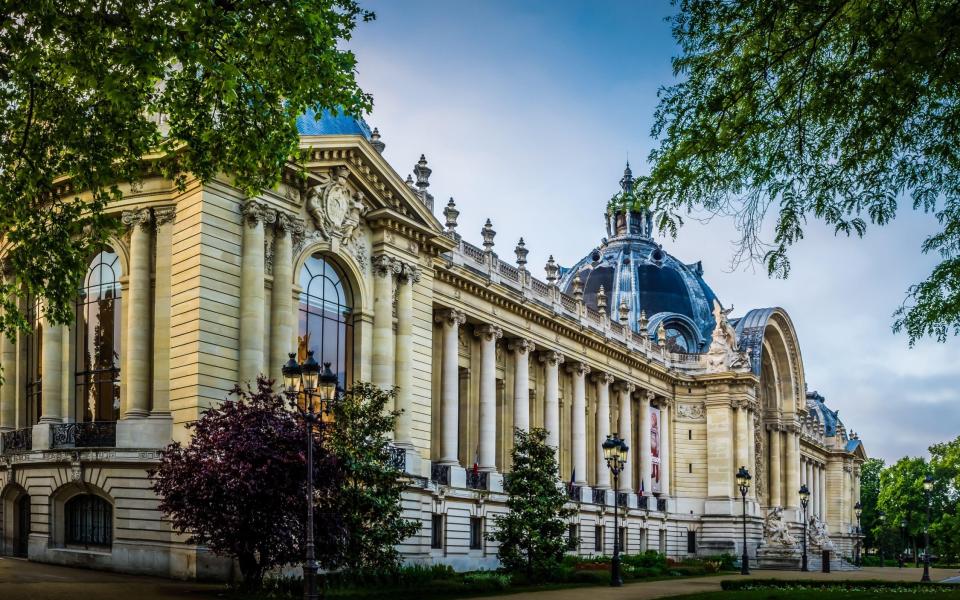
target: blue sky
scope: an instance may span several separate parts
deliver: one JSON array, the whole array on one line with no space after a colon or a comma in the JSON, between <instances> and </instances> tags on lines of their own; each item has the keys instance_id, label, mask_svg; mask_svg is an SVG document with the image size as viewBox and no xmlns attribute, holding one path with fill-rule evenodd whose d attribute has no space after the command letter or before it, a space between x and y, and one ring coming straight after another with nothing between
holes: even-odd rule
<instances>
[{"instance_id":1,"label":"blue sky","mask_svg":"<svg viewBox=\"0 0 960 600\"><path fill-rule=\"evenodd\" d=\"M539 276L549 254L568 267L590 251L604 234L602 214L606 201L615 192L628 154L635 174L647 171L646 158L654 143L650 131L659 88L673 82L670 59L678 52L665 18L674 11L669 2L449 1L365 1L377 14L377 21L361 25L349 45L358 55L360 84L374 95L375 108L367 121L381 130L388 160L405 177L423 152L433 170L430 188L440 209L452 195L461 211L459 232L476 244L485 218L492 219L499 255L508 260L520 235L530 250L529 265ZM848 427L860 433L869 454L891 462L904 455L924 455L928 445L960 435L960 338L941 344L926 340L910 350L904 336L891 333L892 313L902 302L908 286L925 278L936 261L920 253L920 241L936 227L933 217L903 210L891 227L869 229L865 239L836 238L822 223L810 221L805 239L791 252L792 269L789 280L769 279L762 268L729 270L736 232L731 222L720 218L704 224L690 219L676 240L662 239L665 249L685 262L703 261L706 280L736 317L755 307L782 306L790 313L798 332L809 388L823 394Z\"/></svg>"}]
</instances>

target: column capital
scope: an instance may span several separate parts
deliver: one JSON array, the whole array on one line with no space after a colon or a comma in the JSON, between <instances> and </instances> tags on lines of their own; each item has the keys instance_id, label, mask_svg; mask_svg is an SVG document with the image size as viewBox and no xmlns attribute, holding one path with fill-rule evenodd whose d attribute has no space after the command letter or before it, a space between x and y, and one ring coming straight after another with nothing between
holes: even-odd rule
<instances>
[{"instance_id":1,"label":"column capital","mask_svg":"<svg viewBox=\"0 0 960 600\"><path fill-rule=\"evenodd\" d=\"M254 227L261 223L268 224L275 222L277 213L274 209L270 209L265 203L254 199L249 199L241 205L241 213L243 222L250 227Z\"/></svg>"},{"instance_id":2,"label":"column capital","mask_svg":"<svg viewBox=\"0 0 960 600\"><path fill-rule=\"evenodd\" d=\"M380 254L372 258L372 266L373 272L376 277L387 277L400 274L402 267L402 263L394 258L384 254Z\"/></svg>"},{"instance_id":3,"label":"column capital","mask_svg":"<svg viewBox=\"0 0 960 600\"><path fill-rule=\"evenodd\" d=\"M594 383L605 385L609 385L615 381L614 376L608 373L602 372L599 372L592 374L591 379Z\"/></svg>"},{"instance_id":4,"label":"column capital","mask_svg":"<svg viewBox=\"0 0 960 600\"><path fill-rule=\"evenodd\" d=\"M486 324L482 324L474 328L474 335L477 337L489 342L502 338L503 334L502 329L496 325Z\"/></svg>"},{"instance_id":5,"label":"column capital","mask_svg":"<svg viewBox=\"0 0 960 600\"><path fill-rule=\"evenodd\" d=\"M443 324L446 323L452 324L453 326L458 327L466 322L466 315L461 311L451 308L444 308L436 311L434 318L435 322Z\"/></svg>"},{"instance_id":6,"label":"column capital","mask_svg":"<svg viewBox=\"0 0 960 600\"><path fill-rule=\"evenodd\" d=\"M164 225L174 222L176 215L176 206L174 205L159 207L153 209L154 227L157 229Z\"/></svg>"},{"instance_id":7,"label":"column capital","mask_svg":"<svg viewBox=\"0 0 960 600\"><path fill-rule=\"evenodd\" d=\"M131 230L138 226L145 232L149 231L151 223L151 214L150 209L144 208L139 209L126 210L121 213L121 222Z\"/></svg>"},{"instance_id":8,"label":"column capital","mask_svg":"<svg viewBox=\"0 0 960 600\"><path fill-rule=\"evenodd\" d=\"M578 376L583 377L590 373L591 371L590 367L586 364L582 362L572 362L567 364L565 368L567 372Z\"/></svg>"},{"instance_id":9,"label":"column capital","mask_svg":"<svg viewBox=\"0 0 960 600\"><path fill-rule=\"evenodd\" d=\"M625 392L628 394L632 394L636 390L637 386L631 382L621 381L617 381L614 385L615 391L621 392Z\"/></svg>"},{"instance_id":10,"label":"column capital","mask_svg":"<svg viewBox=\"0 0 960 600\"><path fill-rule=\"evenodd\" d=\"M656 394L651 390L646 388L645 393L645 397L648 402L653 402L656 398Z\"/></svg>"},{"instance_id":11,"label":"column capital","mask_svg":"<svg viewBox=\"0 0 960 600\"><path fill-rule=\"evenodd\" d=\"M541 351L538 358L541 363L548 364L552 366L557 366L565 362L565 358L561 353L554 351Z\"/></svg>"},{"instance_id":12,"label":"column capital","mask_svg":"<svg viewBox=\"0 0 960 600\"><path fill-rule=\"evenodd\" d=\"M671 399L662 395L661 397L656 397L651 401L657 408L664 409L669 409L673 403Z\"/></svg>"},{"instance_id":13,"label":"column capital","mask_svg":"<svg viewBox=\"0 0 960 600\"><path fill-rule=\"evenodd\" d=\"M281 211L275 211L275 218L274 227L276 235L283 235L287 233L294 235L298 230L302 236L305 229L303 220L297 217Z\"/></svg>"},{"instance_id":14,"label":"column capital","mask_svg":"<svg viewBox=\"0 0 960 600\"><path fill-rule=\"evenodd\" d=\"M400 262L400 270L398 273L398 283L408 283L412 284L420 281L422 274L422 270L417 266L411 263Z\"/></svg>"},{"instance_id":15,"label":"column capital","mask_svg":"<svg viewBox=\"0 0 960 600\"><path fill-rule=\"evenodd\" d=\"M508 349L519 354L528 353L528 354L532 352L536 349L534 342L528 339L522 338L515 338L510 340L507 345Z\"/></svg>"}]
</instances>

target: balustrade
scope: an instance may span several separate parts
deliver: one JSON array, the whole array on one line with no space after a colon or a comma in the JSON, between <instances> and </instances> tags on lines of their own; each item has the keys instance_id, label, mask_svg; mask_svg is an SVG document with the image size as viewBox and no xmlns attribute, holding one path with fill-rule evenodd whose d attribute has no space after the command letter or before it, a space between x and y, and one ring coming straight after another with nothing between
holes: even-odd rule
<instances>
[{"instance_id":1,"label":"balustrade","mask_svg":"<svg viewBox=\"0 0 960 600\"><path fill-rule=\"evenodd\" d=\"M51 446L55 449L71 448L116 447L116 421L95 421L93 422L82 422L55 424L51 425L53 442Z\"/></svg>"},{"instance_id":2,"label":"balustrade","mask_svg":"<svg viewBox=\"0 0 960 600\"><path fill-rule=\"evenodd\" d=\"M24 428L0 433L0 448L3 454L30 451L32 448L32 428Z\"/></svg>"}]
</instances>

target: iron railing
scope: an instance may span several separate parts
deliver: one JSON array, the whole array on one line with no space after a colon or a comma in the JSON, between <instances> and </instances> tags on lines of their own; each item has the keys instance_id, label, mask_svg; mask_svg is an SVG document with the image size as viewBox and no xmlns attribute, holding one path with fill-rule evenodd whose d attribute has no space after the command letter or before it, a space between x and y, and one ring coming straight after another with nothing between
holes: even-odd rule
<instances>
[{"instance_id":1,"label":"iron railing","mask_svg":"<svg viewBox=\"0 0 960 600\"><path fill-rule=\"evenodd\" d=\"M0 445L4 454L29 451L32 449L32 428L22 428L0 434Z\"/></svg>"},{"instance_id":2,"label":"iron railing","mask_svg":"<svg viewBox=\"0 0 960 600\"><path fill-rule=\"evenodd\" d=\"M406 449L392 446L388 448L390 454L389 459L390 466L401 472L406 472Z\"/></svg>"},{"instance_id":3,"label":"iron railing","mask_svg":"<svg viewBox=\"0 0 960 600\"><path fill-rule=\"evenodd\" d=\"M623 507L627 507L628 503L629 493L627 492L618 492L617 497L617 501L619 506Z\"/></svg>"},{"instance_id":4,"label":"iron railing","mask_svg":"<svg viewBox=\"0 0 960 600\"><path fill-rule=\"evenodd\" d=\"M606 490L600 489L592 489L592 500L593 504L602 505L606 505Z\"/></svg>"},{"instance_id":5,"label":"iron railing","mask_svg":"<svg viewBox=\"0 0 960 600\"><path fill-rule=\"evenodd\" d=\"M658 498L657 501L657 511L662 512L666 512L667 510L667 500L664 498Z\"/></svg>"},{"instance_id":6,"label":"iron railing","mask_svg":"<svg viewBox=\"0 0 960 600\"><path fill-rule=\"evenodd\" d=\"M575 485L571 484L567 486L567 494L569 499L575 502L580 502L581 500L582 487Z\"/></svg>"},{"instance_id":7,"label":"iron railing","mask_svg":"<svg viewBox=\"0 0 960 600\"><path fill-rule=\"evenodd\" d=\"M479 490L488 490L489 473L471 470L466 472L466 484L467 488Z\"/></svg>"},{"instance_id":8,"label":"iron railing","mask_svg":"<svg viewBox=\"0 0 960 600\"><path fill-rule=\"evenodd\" d=\"M51 425L53 441L52 447L55 449L66 448L100 447L116 447L116 422L110 421L95 421L93 422L83 422L56 424Z\"/></svg>"},{"instance_id":9,"label":"iron railing","mask_svg":"<svg viewBox=\"0 0 960 600\"><path fill-rule=\"evenodd\" d=\"M648 508L648 501L649 497L644 495L638 495L638 506L640 509L647 510Z\"/></svg>"},{"instance_id":10,"label":"iron railing","mask_svg":"<svg viewBox=\"0 0 960 600\"><path fill-rule=\"evenodd\" d=\"M431 481L439 485L443 485L450 486L450 476L451 470L450 465L436 464L431 464Z\"/></svg>"}]
</instances>

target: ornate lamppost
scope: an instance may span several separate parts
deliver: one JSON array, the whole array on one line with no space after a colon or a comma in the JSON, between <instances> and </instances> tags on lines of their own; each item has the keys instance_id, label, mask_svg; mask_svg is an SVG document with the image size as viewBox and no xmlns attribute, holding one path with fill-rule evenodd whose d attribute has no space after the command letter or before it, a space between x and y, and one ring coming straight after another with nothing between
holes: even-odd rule
<instances>
[{"instance_id":1,"label":"ornate lamppost","mask_svg":"<svg viewBox=\"0 0 960 600\"><path fill-rule=\"evenodd\" d=\"M613 476L614 490L614 546L611 567L611 578L610 585L614 587L622 586L622 580L620 575L619 520L619 476L627 461L628 447L624 440L620 439L617 433L609 434L602 445L605 461Z\"/></svg>"},{"instance_id":2,"label":"ornate lamppost","mask_svg":"<svg viewBox=\"0 0 960 600\"><path fill-rule=\"evenodd\" d=\"M742 465L736 474L736 481L742 497L743 515L743 549L741 561L741 575L750 575L749 564L749 559L747 547L747 519L746 496L750 486L750 482L752 478L748 470Z\"/></svg>"},{"instance_id":3,"label":"ornate lamppost","mask_svg":"<svg viewBox=\"0 0 960 600\"><path fill-rule=\"evenodd\" d=\"M807 484L802 484L799 491L801 505L803 510L803 530L802 553L802 558L801 571L805 572L809 571L808 566L807 543L807 508L810 496L810 492L806 485Z\"/></svg>"},{"instance_id":4,"label":"ornate lamppost","mask_svg":"<svg viewBox=\"0 0 960 600\"><path fill-rule=\"evenodd\" d=\"M933 476L928 474L925 478L923 484L926 500L926 522L924 530L924 569L921 582L930 582L929 569L930 564L929 547L929 532L931 493L933 488L934 482Z\"/></svg>"},{"instance_id":5,"label":"ornate lamppost","mask_svg":"<svg viewBox=\"0 0 960 600\"><path fill-rule=\"evenodd\" d=\"M331 406L337 395L337 376L331 372L330 363L325 363L322 374L312 351L308 351L306 362L298 364L293 353L289 353L289 360L282 368L285 392L290 400L298 399L296 405L305 424L307 448L307 520L305 558L303 569L305 600L317 600L319 596L317 582L317 574L319 567L315 555L314 528L314 471L313 466L314 428L323 426L323 416L329 413Z\"/></svg>"},{"instance_id":6,"label":"ornate lamppost","mask_svg":"<svg viewBox=\"0 0 960 600\"><path fill-rule=\"evenodd\" d=\"M886 516L883 511L878 511L878 519L880 522L880 533L878 537L877 542L878 547L880 556L880 566L883 567L885 566L883 542L885 535L885 528Z\"/></svg>"},{"instance_id":7,"label":"ornate lamppost","mask_svg":"<svg viewBox=\"0 0 960 600\"><path fill-rule=\"evenodd\" d=\"M861 566L861 541L862 537L861 526L862 505L859 501L854 504L854 510L857 521L856 533L857 537L856 541L855 550L856 554L855 561L856 566Z\"/></svg>"},{"instance_id":8,"label":"ornate lamppost","mask_svg":"<svg viewBox=\"0 0 960 600\"><path fill-rule=\"evenodd\" d=\"M898 553L897 563L898 561L898 568L902 568L905 560L904 556L905 552L904 551L906 547L906 530L908 523L906 519L902 519L900 526L901 527L900 531L901 535L900 541L900 545L901 549Z\"/></svg>"}]
</instances>

